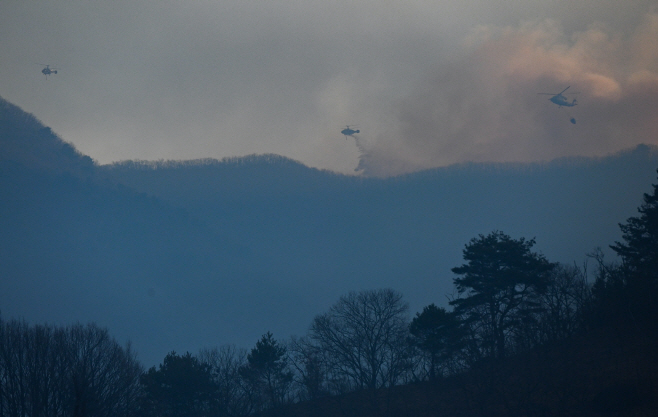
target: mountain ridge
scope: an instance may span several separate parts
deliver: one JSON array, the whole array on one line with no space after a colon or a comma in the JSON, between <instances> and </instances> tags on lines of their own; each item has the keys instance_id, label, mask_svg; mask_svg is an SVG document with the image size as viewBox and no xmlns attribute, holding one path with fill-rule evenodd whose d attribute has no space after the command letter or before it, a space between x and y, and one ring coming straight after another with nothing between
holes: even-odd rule
<instances>
[{"instance_id":1,"label":"mountain ridge","mask_svg":"<svg viewBox=\"0 0 658 417\"><path fill-rule=\"evenodd\" d=\"M617 224L634 215L643 195L655 179L658 155L654 147L643 146L604 158L582 160L578 158L532 165L468 164L424 171L391 178L363 178L310 168L289 158L273 155L239 157L223 160L127 162L99 166L14 105L0 105L0 277L0 308L5 316L23 317L32 322L98 321L121 339L130 339L147 366L158 363L168 351L194 351L202 347L230 343L248 346L269 330L279 338L304 332L313 318L350 290L392 287L404 293L413 313L431 303L444 304L453 287L450 269L460 264L463 245L478 234L500 229L514 237L537 238L537 248L552 261L581 263L596 246L606 247L620 237Z\"/></svg>"}]
</instances>

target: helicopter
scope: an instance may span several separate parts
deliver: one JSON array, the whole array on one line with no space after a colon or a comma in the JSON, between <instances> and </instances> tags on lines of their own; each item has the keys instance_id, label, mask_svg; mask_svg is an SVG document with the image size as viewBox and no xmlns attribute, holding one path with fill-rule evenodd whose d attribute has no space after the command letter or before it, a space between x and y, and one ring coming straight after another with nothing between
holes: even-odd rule
<instances>
[{"instance_id":1,"label":"helicopter","mask_svg":"<svg viewBox=\"0 0 658 417\"><path fill-rule=\"evenodd\" d=\"M352 136L356 133L360 133L360 130L355 130L351 129L349 125L346 125L346 128L341 131L341 134L343 134L347 140L347 136Z\"/></svg>"},{"instance_id":2,"label":"helicopter","mask_svg":"<svg viewBox=\"0 0 658 417\"><path fill-rule=\"evenodd\" d=\"M45 69L44 67L41 72L46 76L46 80L48 76L48 75L57 74L57 69L55 68L50 68L50 65L48 64L38 64L41 65L45 65Z\"/></svg>"},{"instance_id":3,"label":"helicopter","mask_svg":"<svg viewBox=\"0 0 658 417\"><path fill-rule=\"evenodd\" d=\"M552 103L557 104L562 110L562 107L573 107L577 105L577 100L574 98L571 102L562 94L571 87L569 86L563 90L559 93L556 94L552 93L537 93L543 95L552 95L549 99ZM576 119L569 115L570 119L569 120L572 124L576 124ZM569 93L572 94L579 94L577 93Z\"/></svg>"},{"instance_id":4,"label":"helicopter","mask_svg":"<svg viewBox=\"0 0 658 417\"><path fill-rule=\"evenodd\" d=\"M553 96L548 100L561 107L563 106L568 107L572 107L577 105L577 102L575 98L571 102L562 94L571 87L569 86L559 93L555 94L556 93L537 93L540 95L549 95ZM570 93L573 94L578 94L576 93Z\"/></svg>"}]
</instances>

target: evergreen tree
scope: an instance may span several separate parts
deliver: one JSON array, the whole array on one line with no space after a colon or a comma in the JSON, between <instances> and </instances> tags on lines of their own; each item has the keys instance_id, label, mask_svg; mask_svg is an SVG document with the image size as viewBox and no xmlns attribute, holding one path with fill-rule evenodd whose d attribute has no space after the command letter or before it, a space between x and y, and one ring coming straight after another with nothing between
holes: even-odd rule
<instances>
[{"instance_id":1,"label":"evergreen tree","mask_svg":"<svg viewBox=\"0 0 658 417\"><path fill-rule=\"evenodd\" d=\"M489 356L503 357L506 353L507 334L528 320L533 320L533 313L539 309L539 297L545 290L548 283L548 275L555 265L547 261L544 256L531 251L536 240L514 239L499 231L495 231L486 236L480 234L478 238L474 238L464 247L463 256L467 263L459 267L452 268L452 272L460 276L453 280L460 296L465 295L450 302L455 308L455 313L462 316L480 338L483 352Z\"/></svg>"},{"instance_id":2,"label":"evergreen tree","mask_svg":"<svg viewBox=\"0 0 658 417\"><path fill-rule=\"evenodd\" d=\"M638 313L636 319L658 311L656 304L658 300L658 185L654 184L652 194L645 193L643 197L644 203L638 208L639 216L629 218L625 224L619 224L624 242L617 242L610 246L622 259L622 270L624 275L629 307L628 308Z\"/></svg>"},{"instance_id":3,"label":"evergreen tree","mask_svg":"<svg viewBox=\"0 0 658 417\"><path fill-rule=\"evenodd\" d=\"M164 359L157 370L153 367L143 374L141 380L144 391L144 401L143 408L146 415L155 416L184 417L203 417L213 415L213 402L217 387L213 382L209 366L200 362L188 352L182 357L171 351Z\"/></svg>"},{"instance_id":4,"label":"evergreen tree","mask_svg":"<svg viewBox=\"0 0 658 417\"><path fill-rule=\"evenodd\" d=\"M252 399L256 410L276 407L286 402L293 376L289 368L286 348L280 345L273 337L272 333L268 332L257 342L255 346L247 356L247 364L240 369L240 373L251 387Z\"/></svg>"},{"instance_id":5,"label":"evergreen tree","mask_svg":"<svg viewBox=\"0 0 658 417\"><path fill-rule=\"evenodd\" d=\"M428 373L431 380L439 377L438 368L442 362L448 360L459 348L461 341L461 335L459 318L454 314L441 307L431 304L423 309L422 313L417 313L410 325L411 340L413 345L417 347L428 355L429 363L429 368Z\"/></svg>"}]
</instances>

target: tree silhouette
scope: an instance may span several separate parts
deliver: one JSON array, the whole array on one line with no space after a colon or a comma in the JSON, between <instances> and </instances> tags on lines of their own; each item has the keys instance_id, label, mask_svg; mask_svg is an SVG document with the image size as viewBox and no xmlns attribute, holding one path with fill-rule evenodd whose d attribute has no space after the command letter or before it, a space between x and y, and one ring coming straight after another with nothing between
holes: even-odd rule
<instances>
[{"instance_id":1,"label":"tree silhouette","mask_svg":"<svg viewBox=\"0 0 658 417\"><path fill-rule=\"evenodd\" d=\"M84 325L78 324L67 327L44 325L31 326L23 321L13 320L5 322L0 315L0 416L129 416L136 415L140 391L139 380L142 369L128 346L123 348L110 336L108 331L93 324Z\"/></svg>"},{"instance_id":2,"label":"tree silhouette","mask_svg":"<svg viewBox=\"0 0 658 417\"><path fill-rule=\"evenodd\" d=\"M295 383L299 388L297 394L299 400L301 401L317 399L323 396L329 395L331 391L328 385L328 376L327 361L323 354L322 350L307 337L298 338L293 336L289 343L289 351L292 365L296 371L294 377Z\"/></svg>"},{"instance_id":3,"label":"tree silhouette","mask_svg":"<svg viewBox=\"0 0 658 417\"><path fill-rule=\"evenodd\" d=\"M567 338L580 329L591 307L591 289L587 281L587 271L585 266L581 269L574 265L570 266L559 264L551 271L550 280L546 291L542 296L541 302L544 309L540 317L540 342L553 341Z\"/></svg>"},{"instance_id":4,"label":"tree silhouette","mask_svg":"<svg viewBox=\"0 0 658 417\"><path fill-rule=\"evenodd\" d=\"M639 216L629 218L625 224L619 224L624 242L617 242L610 246L622 259L622 269L624 274L629 298L629 309L633 309L643 315L658 312L656 305L658 301L658 185L654 184L652 194L645 193L643 197L643 204L638 208Z\"/></svg>"},{"instance_id":5,"label":"tree silhouette","mask_svg":"<svg viewBox=\"0 0 658 417\"><path fill-rule=\"evenodd\" d=\"M440 363L448 359L458 349L461 342L462 333L460 327L459 318L454 314L432 304L423 309L422 313L417 313L410 325L411 340L413 344L428 355L429 359L429 378L434 379L438 376L437 369Z\"/></svg>"},{"instance_id":6,"label":"tree silhouette","mask_svg":"<svg viewBox=\"0 0 658 417\"><path fill-rule=\"evenodd\" d=\"M252 398L257 410L279 406L285 403L293 377L287 362L286 348L280 345L273 337L272 333L268 332L257 343L247 356L247 364L240 369L240 373L252 388Z\"/></svg>"},{"instance_id":7,"label":"tree silhouette","mask_svg":"<svg viewBox=\"0 0 658 417\"><path fill-rule=\"evenodd\" d=\"M488 356L503 357L506 353L506 344L508 332L532 319L532 315L540 306L538 298L545 290L548 282L548 273L555 267L544 256L530 251L536 240L514 239L499 231L495 231L486 236L480 235L469 242L463 251L463 256L466 263L459 267L452 268L452 272L460 276L453 280L460 296L465 295L450 302L455 308L455 313L462 316L480 338L482 347Z\"/></svg>"},{"instance_id":8,"label":"tree silhouette","mask_svg":"<svg viewBox=\"0 0 658 417\"><path fill-rule=\"evenodd\" d=\"M71 374L71 392L73 396L73 416L108 416L127 413L136 402L139 375L143 371L128 348L123 348L109 335L109 331L94 324L83 325L77 324L66 329L67 365Z\"/></svg>"},{"instance_id":9,"label":"tree silhouette","mask_svg":"<svg viewBox=\"0 0 658 417\"><path fill-rule=\"evenodd\" d=\"M182 356L177 355L176 352L171 352L164 359L163 363L159 365L159 369L152 367L142 376L141 381L145 393L144 410L146 415L158 416L195 417L208 416L212 414L212 402L217 386L213 383L209 366L200 362L188 352Z\"/></svg>"},{"instance_id":10,"label":"tree silhouette","mask_svg":"<svg viewBox=\"0 0 658 417\"><path fill-rule=\"evenodd\" d=\"M368 388L373 389L396 384L408 365L408 355L406 339L408 335L407 304L402 301L402 294L391 289L354 292L340 298L327 313L316 316L312 323L309 336L330 362L331 372L339 379L347 379L356 388Z\"/></svg>"},{"instance_id":11,"label":"tree silhouette","mask_svg":"<svg viewBox=\"0 0 658 417\"><path fill-rule=\"evenodd\" d=\"M217 389L215 397L216 405L216 416L241 416L249 414L251 405L248 400L247 396L248 392L244 388L244 384L240 374L240 370L246 363L246 359L247 353L246 349L238 348L234 345L225 345L218 348L206 348L201 350L197 356L202 363L207 364L210 368L214 383L216 384Z\"/></svg>"}]
</instances>

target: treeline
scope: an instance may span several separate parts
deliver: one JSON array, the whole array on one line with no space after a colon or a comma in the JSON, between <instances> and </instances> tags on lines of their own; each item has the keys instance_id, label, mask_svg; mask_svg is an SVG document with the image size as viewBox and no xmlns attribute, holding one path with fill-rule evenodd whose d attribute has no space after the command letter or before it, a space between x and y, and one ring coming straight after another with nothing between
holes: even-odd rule
<instances>
[{"instance_id":1,"label":"treeline","mask_svg":"<svg viewBox=\"0 0 658 417\"><path fill-rule=\"evenodd\" d=\"M191 167L196 168L207 166L240 166L256 164L284 164L301 166L301 163L280 155L274 154L251 154L246 156L232 157L225 157L220 160L212 158L204 158L188 160L166 160L162 159L156 160L127 160L111 163L107 168L114 169L125 169L136 170L147 169L147 170Z\"/></svg>"},{"instance_id":2,"label":"treeline","mask_svg":"<svg viewBox=\"0 0 658 417\"><path fill-rule=\"evenodd\" d=\"M139 407L140 395L140 376L143 370L128 346L122 347L110 336L107 330L93 325L76 325L65 327L45 325L29 325L22 321L15 320L5 321L0 318L0 417L35 416L106 416L133 415Z\"/></svg>"},{"instance_id":3,"label":"treeline","mask_svg":"<svg viewBox=\"0 0 658 417\"><path fill-rule=\"evenodd\" d=\"M322 314L313 319L306 335L279 342L269 331L249 351L229 345L201 350L197 355L169 353L160 365L143 371L128 347L121 347L103 330L93 325L64 327L31 326L19 321L0 322L0 417L53 415L94 416L114 415L155 416L246 416L298 402L366 390L370 392L415 382L437 380L462 374L484 363L503 360L590 330L610 326L649 329L658 317L658 184L651 194L645 194L637 216L620 225L623 240L609 246L619 257L620 263L607 263L600 249L589 255L595 264L593 284L588 281L587 263L581 266L555 264L533 250L535 239L513 238L499 230L475 237L463 247L463 264L452 269L455 292L448 304L450 309L429 305L411 319L402 294L390 288L347 293Z\"/></svg>"},{"instance_id":4,"label":"treeline","mask_svg":"<svg viewBox=\"0 0 658 417\"><path fill-rule=\"evenodd\" d=\"M455 279L460 295L451 302L455 307L452 311L432 305L426 307L410 321L407 304L400 293L392 289L367 290L344 295L324 313L314 318L306 335L281 343L270 333L265 334L250 351L230 346L202 350L196 355L170 353L159 367L150 368L141 379L148 404L142 411L147 416L178 415L176 410L186 409L196 416L245 416L289 404L359 391L375 392L380 389L422 381L435 380L465 372L483 360L507 357L550 341L566 338L581 330L589 319L594 300L592 288L587 282L584 269L548 263L542 256L529 251L534 241L514 240L499 231L474 239L464 252L469 252L484 241L491 244L490 251L480 253L491 257L487 262L471 261L466 266L487 265L487 272L500 271L495 283L465 287L476 272L470 271Z\"/></svg>"}]
</instances>

